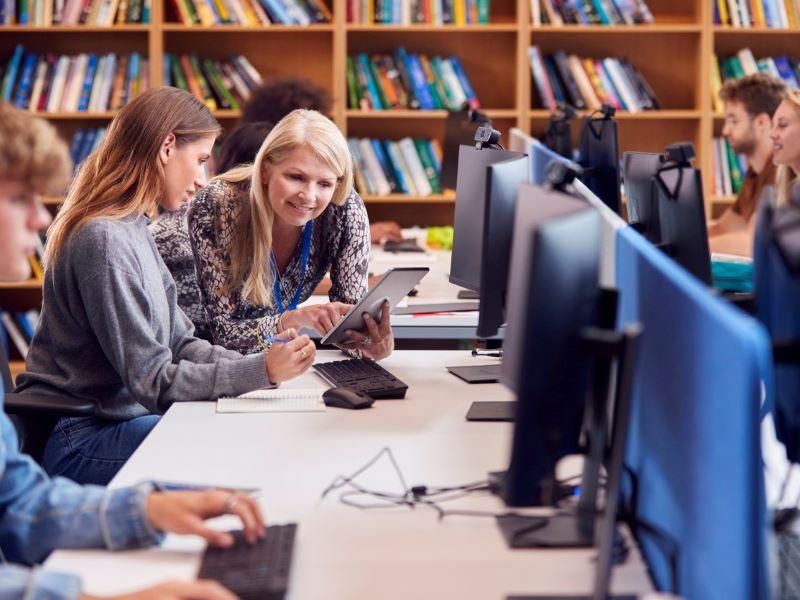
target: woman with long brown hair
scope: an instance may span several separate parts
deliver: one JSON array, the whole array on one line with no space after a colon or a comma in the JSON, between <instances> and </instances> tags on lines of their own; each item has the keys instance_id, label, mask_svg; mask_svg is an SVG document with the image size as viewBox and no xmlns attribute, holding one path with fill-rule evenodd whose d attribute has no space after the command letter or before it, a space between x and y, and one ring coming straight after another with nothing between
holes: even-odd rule
<instances>
[{"instance_id":1,"label":"woman with long brown hair","mask_svg":"<svg viewBox=\"0 0 800 600\"><path fill-rule=\"evenodd\" d=\"M161 87L145 92L123 108L112 122L103 143L83 164L50 231L44 258L43 311L17 391L66 393L95 402L95 416L61 419L48 440L43 461L50 475L63 475L82 483L107 483L155 425L159 417L174 401L208 400L274 385L306 371L313 361L315 347L306 336L297 336L293 329L280 335L291 340L274 346L269 353L244 356L196 338L190 321L177 306L175 285L146 227L158 205L175 211L204 184L203 165L208 159L220 127L207 108L191 95L174 88Z\"/></svg>"}]
</instances>

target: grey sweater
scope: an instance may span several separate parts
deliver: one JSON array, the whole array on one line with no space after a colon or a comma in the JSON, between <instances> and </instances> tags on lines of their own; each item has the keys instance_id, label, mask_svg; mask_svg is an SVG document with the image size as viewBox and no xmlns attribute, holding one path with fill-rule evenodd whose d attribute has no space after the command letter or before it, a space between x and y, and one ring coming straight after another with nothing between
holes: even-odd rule
<instances>
[{"instance_id":1,"label":"grey sweater","mask_svg":"<svg viewBox=\"0 0 800 600\"><path fill-rule=\"evenodd\" d=\"M88 223L69 237L57 261L45 274L41 319L28 355L25 373L18 378L16 391L54 392L65 393L95 402L97 416L115 420L125 420L150 413L163 413L175 401L211 400L223 395L235 395L256 389L270 387L263 354L244 356L196 338L192 324L178 306L174 281L159 254L147 227L149 219L135 214L121 220L99 218Z\"/></svg>"}]
</instances>

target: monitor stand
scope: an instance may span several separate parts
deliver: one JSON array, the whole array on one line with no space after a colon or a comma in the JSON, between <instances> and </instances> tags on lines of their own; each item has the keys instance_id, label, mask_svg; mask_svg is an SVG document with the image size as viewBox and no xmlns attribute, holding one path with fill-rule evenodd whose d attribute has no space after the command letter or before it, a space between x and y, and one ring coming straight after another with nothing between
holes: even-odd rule
<instances>
[{"instance_id":1,"label":"monitor stand","mask_svg":"<svg viewBox=\"0 0 800 600\"><path fill-rule=\"evenodd\" d=\"M516 402L512 401L477 401L472 403L466 415L466 421L497 422L512 422L515 420L516 408Z\"/></svg>"},{"instance_id":2,"label":"monitor stand","mask_svg":"<svg viewBox=\"0 0 800 600\"><path fill-rule=\"evenodd\" d=\"M479 293L472 290L462 289L457 294L457 299L476 300L480 299Z\"/></svg>"},{"instance_id":3,"label":"monitor stand","mask_svg":"<svg viewBox=\"0 0 800 600\"><path fill-rule=\"evenodd\" d=\"M484 364L461 366L451 366L445 367L449 372L470 384L485 383L497 383L502 372L502 364L498 363L496 364Z\"/></svg>"}]
</instances>

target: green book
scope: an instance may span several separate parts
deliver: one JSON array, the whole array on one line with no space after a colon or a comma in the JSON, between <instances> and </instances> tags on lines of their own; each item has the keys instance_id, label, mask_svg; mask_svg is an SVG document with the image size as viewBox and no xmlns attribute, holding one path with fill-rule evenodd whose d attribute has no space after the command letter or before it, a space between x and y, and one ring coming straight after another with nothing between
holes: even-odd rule
<instances>
[{"instance_id":1,"label":"green book","mask_svg":"<svg viewBox=\"0 0 800 600\"><path fill-rule=\"evenodd\" d=\"M450 89L446 84L441 65L441 58L437 56L430 60L430 64L438 84L444 92L446 100L446 107L452 110L459 110L458 102L454 98Z\"/></svg>"},{"instance_id":2,"label":"green book","mask_svg":"<svg viewBox=\"0 0 800 600\"><path fill-rule=\"evenodd\" d=\"M379 95L380 102L383 107L391 108L392 106L387 99L378 67L374 58L369 58L368 62L372 78L375 83L375 87Z\"/></svg>"},{"instance_id":3,"label":"green book","mask_svg":"<svg viewBox=\"0 0 800 600\"><path fill-rule=\"evenodd\" d=\"M477 0L478 18L478 24L489 24L490 0Z\"/></svg>"},{"instance_id":4,"label":"green book","mask_svg":"<svg viewBox=\"0 0 800 600\"><path fill-rule=\"evenodd\" d=\"M347 55L346 71L348 94L348 104L350 109L360 109L359 87L357 83L354 62L351 56Z\"/></svg>"},{"instance_id":5,"label":"green book","mask_svg":"<svg viewBox=\"0 0 800 600\"><path fill-rule=\"evenodd\" d=\"M725 146L728 158L729 167L731 178L732 191L737 195L741 189L743 177L740 167L739 161L731 146L725 140Z\"/></svg>"},{"instance_id":6,"label":"green book","mask_svg":"<svg viewBox=\"0 0 800 600\"><path fill-rule=\"evenodd\" d=\"M436 109L441 109L446 108L446 99L443 88L439 85L440 83L438 80L426 55L420 53L419 57L419 61L426 79L431 96L433 99Z\"/></svg>"},{"instance_id":7,"label":"green book","mask_svg":"<svg viewBox=\"0 0 800 600\"><path fill-rule=\"evenodd\" d=\"M414 144L424 169L426 176L430 183L433 193L438 194L442 192L439 177L429 152L429 146L427 140L421 139L414 139Z\"/></svg>"},{"instance_id":8,"label":"green book","mask_svg":"<svg viewBox=\"0 0 800 600\"><path fill-rule=\"evenodd\" d=\"M189 92L188 84L180 64L176 55L166 54L165 60L169 58L173 81L178 88L184 91Z\"/></svg>"},{"instance_id":9,"label":"green book","mask_svg":"<svg viewBox=\"0 0 800 600\"><path fill-rule=\"evenodd\" d=\"M209 85L201 70L198 57L194 54L189 54L189 62L199 86L205 103L212 111L217 109L217 105Z\"/></svg>"},{"instance_id":10,"label":"green book","mask_svg":"<svg viewBox=\"0 0 800 600\"><path fill-rule=\"evenodd\" d=\"M729 60L731 71L736 79L744 78L745 74L738 57L731 57Z\"/></svg>"},{"instance_id":11,"label":"green book","mask_svg":"<svg viewBox=\"0 0 800 600\"><path fill-rule=\"evenodd\" d=\"M222 78L212 60L208 59L204 59L202 66L205 73L215 91L220 98L221 103L224 108L229 108L233 110L239 110L239 106L232 94L225 86L222 81Z\"/></svg>"}]
</instances>

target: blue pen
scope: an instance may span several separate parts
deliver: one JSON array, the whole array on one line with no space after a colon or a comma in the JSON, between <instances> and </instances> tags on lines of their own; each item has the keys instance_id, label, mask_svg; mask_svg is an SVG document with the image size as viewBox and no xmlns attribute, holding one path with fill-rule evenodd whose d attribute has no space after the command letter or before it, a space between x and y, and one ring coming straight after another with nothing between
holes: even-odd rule
<instances>
[{"instance_id":1,"label":"blue pen","mask_svg":"<svg viewBox=\"0 0 800 600\"><path fill-rule=\"evenodd\" d=\"M163 492L170 491L205 491L222 490L247 494L252 494L258 491L258 488L236 487L222 485L218 486L198 484L183 483L162 481L153 481L152 483L156 490Z\"/></svg>"},{"instance_id":2,"label":"blue pen","mask_svg":"<svg viewBox=\"0 0 800 600\"><path fill-rule=\"evenodd\" d=\"M269 336L268 337L262 338L265 343L287 343L290 341L289 339Z\"/></svg>"}]
</instances>

